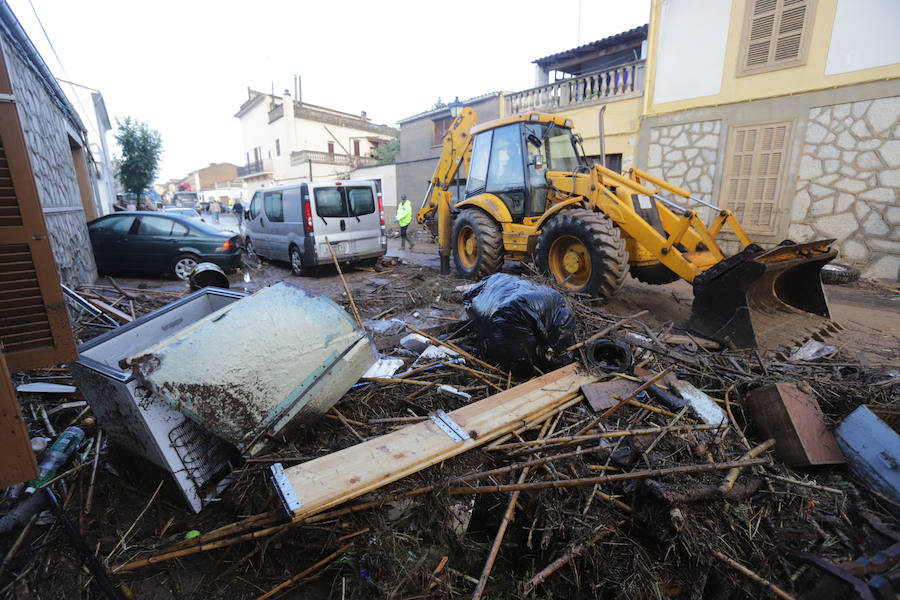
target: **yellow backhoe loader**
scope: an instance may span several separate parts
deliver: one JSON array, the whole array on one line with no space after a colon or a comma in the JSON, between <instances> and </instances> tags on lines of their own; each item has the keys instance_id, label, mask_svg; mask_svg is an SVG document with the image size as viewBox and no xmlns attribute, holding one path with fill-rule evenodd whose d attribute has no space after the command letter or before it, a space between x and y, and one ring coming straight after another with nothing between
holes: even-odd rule
<instances>
[{"instance_id":1,"label":"yellow backhoe loader","mask_svg":"<svg viewBox=\"0 0 900 600\"><path fill-rule=\"evenodd\" d=\"M471 107L461 110L443 140L443 152L416 220L438 237L442 274L448 274L451 253L459 274L476 280L499 270L505 258L532 260L566 289L607 299L621 287L628 272L644 283L663 284L682 278L694 286L694 299L688 329L736 347L778 348L789 338L799 339L833 327L820 278L820 269L837 255L829 239L799 244L787 240L768 251L753 243L731 212L692 196L689 192L636 168L620 174L598 164L588 165L571 120L559 116L533 112L517 114L479 125ZM715 239L727 225L744 249L727 258ZM715 211L708 227L687 203L699 204ZM453 188L460 178L465 180L465 193L454 199Z\"/></svg>"}]
</instances>

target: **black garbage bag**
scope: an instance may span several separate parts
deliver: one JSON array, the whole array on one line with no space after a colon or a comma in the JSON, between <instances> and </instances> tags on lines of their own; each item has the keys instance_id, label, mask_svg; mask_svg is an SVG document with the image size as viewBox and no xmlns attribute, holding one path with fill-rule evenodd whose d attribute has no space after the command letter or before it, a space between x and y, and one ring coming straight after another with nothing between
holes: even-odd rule
<instances>
[{"instance_id":1,"label":"black garbage bag","mask_svg":"<svg viewBox=\"0 0 900 600\"><path fill-rule=\"evenodd\" d=\"M574 343L574 327L573 318L563 295L549 287L535 284L523 278L507 274L497 273L478 283L464 295L464 307L475 328L483 355L487 360L497 362L518 375L530 375L533 365L544 371L560 367L565 363L566 349Z\"/></svg>"}]
</instances>

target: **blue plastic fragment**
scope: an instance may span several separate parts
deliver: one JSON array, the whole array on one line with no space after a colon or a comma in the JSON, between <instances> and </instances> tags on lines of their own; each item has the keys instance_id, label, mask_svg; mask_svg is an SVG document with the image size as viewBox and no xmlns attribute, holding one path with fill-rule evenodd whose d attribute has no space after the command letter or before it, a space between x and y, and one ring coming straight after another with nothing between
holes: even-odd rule
<instances>
[{"instance_id":1,"label":"blue plastic fragment","mask_svg":"<svg viewBox=\"0 0 900 600\"><path fill-rule=\"evenodd\" d=\"M834 432L837 441L852 472L869 487L896 503L900 503L900 436L865 406L860 406L844 419Z\"/></svg>"}]
</instances>

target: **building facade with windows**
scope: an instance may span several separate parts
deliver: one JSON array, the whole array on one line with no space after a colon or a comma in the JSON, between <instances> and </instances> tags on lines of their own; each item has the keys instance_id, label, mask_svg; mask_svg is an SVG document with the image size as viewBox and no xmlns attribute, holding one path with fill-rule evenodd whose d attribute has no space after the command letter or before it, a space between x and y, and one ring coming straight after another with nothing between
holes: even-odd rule
<instances>
[{"instance_id":1,"label":"building facade with windows","mask_svg":"<svg viewBox=\"0 0 900 600\"><path fill-rule=\"evenodd\" d=\"M287 89L281 97L248 89L248 97L234 117L240 120L245 158L245 165L238 167L237 175L245 184L248 199L259 186L305 181L347 178L355 167L377 165L376 153L380 145L387 143L397 135L397 130L385 125L373 123L364 112L356 115L306 103L300 100L299 80L295 80L294 96Z\"/></svg>"},{"instance_id":2,"label":"building facade with windows","mask_svg":"<svg viewBox=\"0 0 900 600\"><path fill-rule=\"evenodd\" d=\"M415 210L420 207L428 189L430 181L438 164L443 148L443 139L453 121L448 105L420 113L399 121L400 129L399 133L400 149L396 159L396 183L398 196L404 194L408 196ZM472 108L478 116L478 122L484 122L505 116L504 92L494 92L462 101L463 105ZM461 173L459 177L464 188L465 174Z\"/></svg>"},{"instance_id":3,"label":"building facade with windows","mask_svg":"<svg viewBox=\"0 0 900 600\"><path fill-rule=\"evenodd\" d=\"M900 4L894 0L735 0L711 3L703 0L653 0L650 22L646 85L636 164L708 201L732 210L755 241L767 246L788 238L800 242L833 237L840 252L838 260L859 266L866 274L895 281L900 277L900 47L895 29L900 20ZM696 30L702 14L702 35L686 35Z\"/></svg>"}]
</instances>

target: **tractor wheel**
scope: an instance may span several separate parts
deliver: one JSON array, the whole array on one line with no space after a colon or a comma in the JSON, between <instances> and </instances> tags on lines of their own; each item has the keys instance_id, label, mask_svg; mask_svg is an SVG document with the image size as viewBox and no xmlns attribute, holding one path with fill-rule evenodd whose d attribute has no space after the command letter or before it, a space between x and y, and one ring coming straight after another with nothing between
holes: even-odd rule
<instances>
[{"instance_id":1,"label":"tractor wheel","mask_svg":"<svg viewBox=\"0 0 900 600\"><path fill-rule=\"evenodd\" d=\"M549 220L544 226L536 246L536 263L540 270L551 275L559 285L571 291L593 295L605 301L609 299L622 285L628 269L628 254L619 230L606 215L582 209L565 211Z\"/></svg>"},{"instance_id":2,"label":"tractor wheel","mask_svg":"<svg viewBox=\"0 0 900 600\"><path fill-rule=\"evenodd\" d=\"M499 225L485 213L477 209L467 209L461 211L456 218L452 234L452 245L455 267L462 277L473 279L479 279L500 270L504 257L504 252L501 229Z\"/></svg>"},{"instance_id":3,"label":"tractor wheel","mask_svg":"<svg viewBox=\"0 0 900 600\"><path fill-rule=\"evenodd\" d=\"M652 265L642 266L630 266L630 272L631 276L641 282L654 285L659 285L671 283L681 278L662 263L657 263Z\"/></svg>"}]
</instances>

